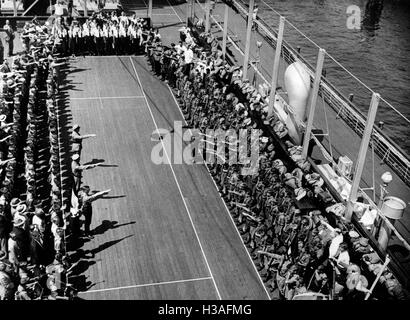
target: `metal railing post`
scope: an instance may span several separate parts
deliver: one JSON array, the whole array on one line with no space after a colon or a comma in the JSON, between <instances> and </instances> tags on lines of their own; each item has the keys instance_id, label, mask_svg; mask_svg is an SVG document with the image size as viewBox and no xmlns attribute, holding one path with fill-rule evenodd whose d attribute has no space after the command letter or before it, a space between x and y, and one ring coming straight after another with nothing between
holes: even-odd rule
<instances>
[{"instance_id":1,"label":"metal railing post","mask_svg":"<svg viewBox=\"0 0 410 320\"><path fill-rule=\"evenodd\" d=\"M345 216L346 221L351 221L353 210L353 202L357 201L357 196L359 187L366 158L367 151L369 144L377 111L380 99L380 95L377 93L373 93L369 111L363 135L355 168L354 175L351 187L349 198L347 202L347 206Z\"/></svg>"},{"instance_id":2,"label":"metal railing post","mask_svg":"<svg viewBox=\"0 0 410 320\"><path fill-rule=\"evenodd\" d=\"M190 17L192 2L191 0L187 0L186 5L186 25L188 26L189 19Z\"/></svg>"},{"instance_id":3,"label":"metal railing post","mask_svg":"<svg viewBox=\"0 0 410 320\"><path fill-rule=\"evenodd\" d=\"M210 28L210 0L206 0L205 8L206 12L205 27L205 32L208 32Z\"/></svg>"},{"instance_id":4,"label":"metal railing post","mask_svg":"<svg viewBox=\"0 0 410 320\"><path fill-rule=\"evenodd\" d=\"M194 21L195 13L195 4L196 6L195 1L197 0L191 0L192 6L191 4L191 9L190 16L193 21Z\"/></svg>"},{"instance_id":5,"label":"metal railing post","mask_svg":"<svg viewBox=\"0 0 410 320\"><path fill-rule=\"evenodd\" d=\"M268 117L270 117L273 111L274 104L275 100L276 89L277 85L279 68L280 64L281 52L283 39L284 29L286 18L281 16L280 19L279 28L276 45L275 55L273 69L272 73L271 88L269 101L268 112Z\"/></svg>"},{"instance_id":6,"label":"metal railing post","mask_svg":"<svg viewBox=\"0 0 410 320\"><path fill-rule=\"evenodd\" d=\"M248 65L249 59L250 47L251 33L253 20L254 0L250 0L249 6L248 17L247 29L246 38L245 52L243 66L243 79L244 81L247 77Z\"/></svg>"},{"instance_id":7,"label":"metal railing post","mask_svg":"<svg viewBox=\"0 0 410 320\"><path fill-rule=\"evenodd\" d=\"M84 7L83 5L84 13L84 17L88 17L88 13L87 0L84 0Z\"/></svg>"},{"instance_id":8,"label":"metal railing post","mask_svg":"<svg viewBox=\"0 0 410 320\"><path fill-rule=\"evenodd\" d=\"M152 14L153 0L149 0L148 5L148 17L150 20L151 26L152 24Z\"/></svg>"},{"instance_id":9,"label":"metal railing post","mask_svg":"<svg viewBox=\"0 0 410 320\"><path fill-rule=\"evenodd\" d=\"M314 115L316 107L318 94L319 91L322 74L323 65L326 51L320 47L317 61L314 81L311 98L308 107L308 119L304 136L303 142L302 157L307 159L308 148L309 146L311 133L313 125Z\"/></svg>"},{"instance_id":10,"label":"metal railing post","mask_svg":"<svg viewBox=\"0 0 410 320\"><path fill-rule=\"evenodd\" d=\"M17 7L16 0L13 0L13 12L14 16L17 16Z\"/></svg>"},{"instance_id":11,"label":"metal railing post","mask_svg":"<svg viewBox=\"0 0 410 320\"><path fill-rule=\"evenodd\" d=\"M226 3L225 5L224 17L224 21L223 28L224 26L223 33L223 37L222 50L223 58L225 61L226 53L227 38L228 28L229 11L229 7Z\"/></svg>"}]
</instances>

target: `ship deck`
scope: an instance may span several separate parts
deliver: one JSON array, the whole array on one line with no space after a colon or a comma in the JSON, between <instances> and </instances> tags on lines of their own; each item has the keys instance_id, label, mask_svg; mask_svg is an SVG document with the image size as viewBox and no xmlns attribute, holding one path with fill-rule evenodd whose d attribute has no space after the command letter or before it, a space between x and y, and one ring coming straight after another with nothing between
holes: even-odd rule
<instances>
[{"instance_id":1,"label":"ship deck","mask_svg":"<svg viewBox=\"0 0 410 320\"><path fill-rule=\"evenodd\" d=\"M145 57L92 57L80 58L71 64L66 84L72 121L78 123L84 132L96 133L97 137L84 142L82 163L105 161L103 166L85 172L83 180L94 190L112 189L110 195L93 203L93 225L96 237L82 246L81 274L85 291L79 294L81 298L90 299L267 299L268 295L212 179L204 165L169 164L155 165L151 159L151 150L158 141L152 133L158 128L172 129L174 120L184 121L170 89L152 74ZM84 258L90 254L94 255L92 259ZM172 152L183 152L175 148Z\"/></svg>"},{"instance_id":2,"label":"ship deck","mask_svg":"<svg viewBox=\"0 0 410 320\"><path fill-rule=\"evenodd\" d=\"M96 233L95 238L87 242L78 253L82 258L77 282L82 282L80 298L89 299L269 299L268 295L225 205L212 179L204 165L171 164L155 165L151 159L151 149L159 142L155 139L151 140L153 131L158 128L171 129L175 120L184 121L176 101L168 86L153 75L144 57L81 57L71 63L65 86L67 109L67 126L77 122L82 128L82 133L96 133L97 137L84 142L82 164L104 160L105 165L85 172L84 181L93 190L112 189L110 195L94 203L93 227ZM154 26L159 26L163 41L167 44L178 41L178 28L182 25L185 15L185 4L177 5L174 0L155 1L153 12ZM332 114L328 115L329 124L332 128L332 140L342 154L360 143L359 137ZM395 179L389 188L390 194L402 198L407 204L410 200L410 189L393 174ZM407 253L401 253L401 247L394 238L390 250L401 259L403 270L410 271ZM410 239L410 218L407 214L396 226L406 239ZM263 54L261 71L267 78L273 62L273 55ZM232 32L244 22L242 18L232 12L230 16ZM238 64L242 64L242 54L233 47L229 47ZM369 167L364 170L363 183L369 184L371 173ZM387 170L386 166L381 166L376 158L376 175ZM220 25L214 24L212 29L218 38L222 36ZM244 34L238 31L238 47L245 44ZM139 13L145 16L147 7L142 7ZM219 4L213 12L223 12ZM261 50L270 50L266 42ZM319 125L323 118L319 117L315 120ZM257 54L252 47L252 56ZM174 148L173 152L181 151Z\"/></svg>"}]
</instances>

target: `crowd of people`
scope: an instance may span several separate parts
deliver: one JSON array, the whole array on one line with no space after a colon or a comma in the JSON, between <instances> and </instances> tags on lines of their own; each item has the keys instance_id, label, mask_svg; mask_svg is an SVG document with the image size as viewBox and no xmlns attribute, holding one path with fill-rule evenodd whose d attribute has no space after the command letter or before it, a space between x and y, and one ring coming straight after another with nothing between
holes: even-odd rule
<instances>
[{"instance_id":1,"label":"crowd of people","mask_svg":"<svg viewBox=\"0 0 410 320\"><path fill-rule=\"evenodd\" d=\"M55 27L42 25L35 19L26 23L21 35L25 49L17 55L4 61L0 68L0 207L0 300L69 299L74 298L76 291L67 279L78 262L73 260L68 253L68 247L81 238L91 238L93 233L90 229L92 214L92 202L106 194L109 190L93 193L81 180L81 172L98 165L80 165L80 156L82 148L82 140L95 135L79 135L79 125L74 126L72 136L72 172L68 171L68 177L71 183L63 184L62 170L63 156L60 134L66 124L58 123L58 110L61 99L60 92L61 70L67 62L67 53L55 32ZM67 191L73 196L65 202L63 195Z\"/></svg>"},{"instance_id":2,"label":"crowd of people","mask_svg":"<svg viewBox=\"0 0 410 320\"><path fill-rule=\"evenodd\" d=\"M12 64L5 60L1 68L1 156L1 196L0 221L0 300L27 299L38 294L39 287L48 287L50 296L59 296L54 270L63 265L63 258L65 251L63 239L64 235L63 213L61 206L61 185L59 160L58 129L56 115L56 96L58 92L58 72L61 62L52 50L52 44L48 40L47 34L38 30L33 35L30 49L14 57Z\"/></svg>"},{"instance_id":3,"label":"crowd of people","mask_svg":"<svg viewBox=\"0 0 410 320\"><path fill-rule=\"evenodd\" d=\"M242 68L233 66L226 62L218 48L218 41L209 33L195 33L187 26L180 29L180 40L178 44L164 45L158 30L145 31L148 27L136 18L97 13L82 25L57 18L53 25L41 25L35 20L26 24L22 33L25 51L15 57L11 65L6 59L1 67L0 108L0 300L59 299L69 299L75 291L67 279L77 263L68 255L67 245L71 245L81 238L91 238L92 202L108 193L110 189L95 193L82 181L82 172L100 164L81 164L82 142L94 134L81 135L79 125L74 125L72 133L70 201L64 201L65 186L62 182L60 132L62 124L58 123L57 112L59 100L61 69L70 54L130 54L146 52L153 71L174 89L188 126L204 131L209 128L226 130L255 129L260 131L259 171L251 175L242 175L242 165L216 162L207 165L225 201L256 266L272 297L291 300L312 292L323 299L363 299L367 295L395 299L407 298L406 292L388 269L383 270L383 263L364 238L357 233L352 225L343 220L344 205L336 202L327 190L321 177L311 171L310 164L301 157L301 147L295 145L289 140L286 127L276 116L267 114L267 99L270 91L266 85L254 86L247 80L242 80ZM382 272L376 291L370 291L371 282ZM277 145L280 139L287 147L286 153ZM125 36L119 36L119 28L126 32ZM108 30L108 37L100 35Z\"/></svg>"},{"instance_id":4,"label":"crowd of people","mask_svg":"<svg viewBox=\"0 0 410 320\"><path fill-rule=\"evenodd\" d=\"M142 18L138 18L135 14L132 16L128 16L123 12L118 16L115 10L110 13L102 11L94 13L91 17L81 21L74 18L69 22L68 17L63 17L57 16L52 27L51 33L59 44L61 44L61 50L68 55L132 55L142 53L143 47L143 36L149 28L147 20ZM26 26L26 30L30 27ZM155 33L159 34L157 30Z\"/></svg>"},{"instance_id":5,"label":"crowd of people","mask_svg":"<svg viewBox=\"0 0 410 320\"><path fill-rule=\"evenodd\" d=\"M247 129L261 130L259 166L257 173L252 175L242 175L242 165L216 162L206 163L223 197L262 278L274 299L297 299L303 296L319 299L365 299L366 295L395 299L406 298L406 292L388 269L383 270L383 263L368 243L368 239L360 236L351 224L343 220L344 205L336 202L327 190L320 175L311 171L310 164L301 157L301 147L293 144L288 137L286 127L275 114L269 116L267 112L269 89L267 85L254 86L247 80L242 80L242 67L231 66L224 60L216 39L209 33L194 32L185 26L181 30L179 44L164 45L160 38L149 38L147 42L147 56L154 73L169 84L174 89L189 128L199 129L205 134L206 129L236 130ZM371 284L382 269L382 274L375 291L370 291ZM287 150L280 150L279 141L283 142Z\"/></svg>"}]
</instances>

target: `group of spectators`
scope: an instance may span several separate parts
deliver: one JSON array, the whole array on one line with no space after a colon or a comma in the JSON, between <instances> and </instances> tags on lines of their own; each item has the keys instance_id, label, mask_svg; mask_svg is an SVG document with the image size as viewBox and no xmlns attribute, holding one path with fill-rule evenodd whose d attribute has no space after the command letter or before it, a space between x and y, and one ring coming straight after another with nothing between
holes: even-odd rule
<instances>
[{"instance_id":1,"label":"group of spectators","mask_svg":"<svg viewBox=\"0 0 410 320\"><path fill-rule=\"evenodd\" d=\"M61 45L61 50L68 55L132 55L142 53L143 34L149 29L146 19L138 18L135 14L132 16L128 16L123 12L118 16L115 10L110 13L101 11L95 13L84 21L74 18L70 23L67 17L56 16L51 32L54 37L56 42ZM25 29L29 28L26 25Z\"/></svg>"},{"instance_id":2,"label":"group of spectators","mask_svg":"<svg viewBox=\"0 0 410 320\"><path fill-rule=\"evenodd\" d=\"M41 25L35 21L26 24L22 36L26 50L14 58L11 67L7 60L1 65L0 104L0 300L52 298L68 298L74 292L66 277L76 265L66 253L67 238L71 243L82 237L91 238L92 202L110 191L91 194L90 188L82 183L82 172L99 164L81 165L82 140L95 135L81 135L79 125L73 126L71 158L72 200L66 207L62 198L64 191L62 186L59 132L62 128L57 117L60 69L69 54L98 54L146 51L154 72L174 88L188 126L204 131L209 128L226 130L253 129L260 131L259 171L252 175L242 175L242 165L216 162L207 164L209 170L215 180L255 264L272 296L278 299L293 299L312 292L323 299L364 299L365 295L394 299L407 298L406 293L388 269L384 270L374 292L369 290L372 282L383 268L381 260L371 249L366 238L361 237L350 224L342 220L344 205L335 202L318 174L311 172L309 163L301 157L301 148L292 144L288 139L286 126L274 115L267 115L268 87L263 85L256 89L248 80L242 80L242 68L229 65L218 49L218 41L209 34L195 34L187 27L180 29L181 40L178 44L164 45L158 32L150 29L138 42L138 51L129 43L116 51L100 51L100 46L87 50L85 39L70 45L70 36L65 40L60 35L68 24L58 19L53 26ZM99 13L84 24L91 30L101 24L108 26L115 25L115 14L109 17ZM137 20L120 16L118 24L140 28ZM286 155L277 144L281 141L287 146ZM85 28L71 22L71 30ZM81 230L81 217L84 217L84 231Z\"/></svg>"},{"instance_id":3,"label":"group of spectators","mask_svg":"<svg viewBox=\"0 0 410 320\"><path fill-rule=\"evenodd\" d=\"M58 75L61 62L52 50L53 46L48 40L47 33L40 28L35 31L30 42L30 49L14 57L11 67L6 59L1 67L1 95L0 100L1 116L1 167L0 238L0 300L36 298L45 287L51 297L58 297L60 287L56 282L56 270L62 268L65 251L63 240L64 234L63 214L61 206L61 185L59 160L58 129L56 117L56 96L58 92Z\"/></svg>"},{"instance_id":4,"label":"group of spectators","mask_svg":"<svg viewBox=\"0 0 410 320\"><path fill-rule=\"evenodd\" d=\"M366 238L360 236L351 224L343 220L344 205L336 202L327 190L320 175L311 171L310 165L301 155L301 147L292 144L288 137L286 127L275 114L268 115L269 88L264 84L256 88L247 80L242 80L242 67L232 66L226 62L218 48L218 44L211 34L197 32L185 27L180 30L180 40L178 44L164 45L160 38L147 38L147 54L154 73L163 79L174 89L189 128L199 129L205 134L205 129L228 130L252 129L260 131L260 151L258 172L252 175L242 175L242 165L219 162L206 163L223 197L262 278L274 298L290 300L308 296L318 299L364 299L366 295L395 299L406 298L406 292L388 269L384 270L375 290L369 291L372 283L383 268L383 264L377 254L373 252ZM229 152L228 142L225 149Z\"/></svg>"},{"instance_id":5,"label":"group of spectators","mask_svg":"<svg viewBox=\"0 0 410 320\"><path fill-rule=\"evenodd\" d=\"M72 160L78 165L72 165L72 172L68 172L69 184L63 184L62 170L63 156L60 133L65 125L58 122L58 110L61 104L60 89L61 71L67 59L51 27L33 20L25 25L21 35L25 45L24 50L13 58L11 63L7 59L0 67L0 258L0 300L69 299L75 297L75 290L68 280L68 276L77 263L69 257L66 238L72 243L79 238L91 236L90 228L92 211L91 202L109 192L109 189L92 195L89 187L81 184L81 171L97 165L81 166L79 162L82 146L82 140L94 135L79 135L79 126L75 126L72 135ZM70 201L63 201L63 194L69 187L76 201L74 206ZM85 220L84 231L81 231L81 217Z\"/></svg>"}]
</instances>

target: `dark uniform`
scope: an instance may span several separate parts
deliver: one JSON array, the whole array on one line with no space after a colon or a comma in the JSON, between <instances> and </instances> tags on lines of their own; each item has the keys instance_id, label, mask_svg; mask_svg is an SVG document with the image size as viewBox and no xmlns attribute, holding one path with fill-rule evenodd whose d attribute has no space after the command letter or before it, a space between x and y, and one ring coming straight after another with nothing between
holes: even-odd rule
<instances>
[{"instance_id":1,"label":"dark uniform","mask_svg":"<svg viewBox=\"0 0 410 320\"><path fill-rule=\"evenodd\" d=\"M9 57L13 55L14 44L14 40L15 36L14 35L14 31L11 25L6 22L6 24L4 27L5 33L6 31L6 35L5 39L8 47L8 55Z\"/></svg>"}]
</instances>

